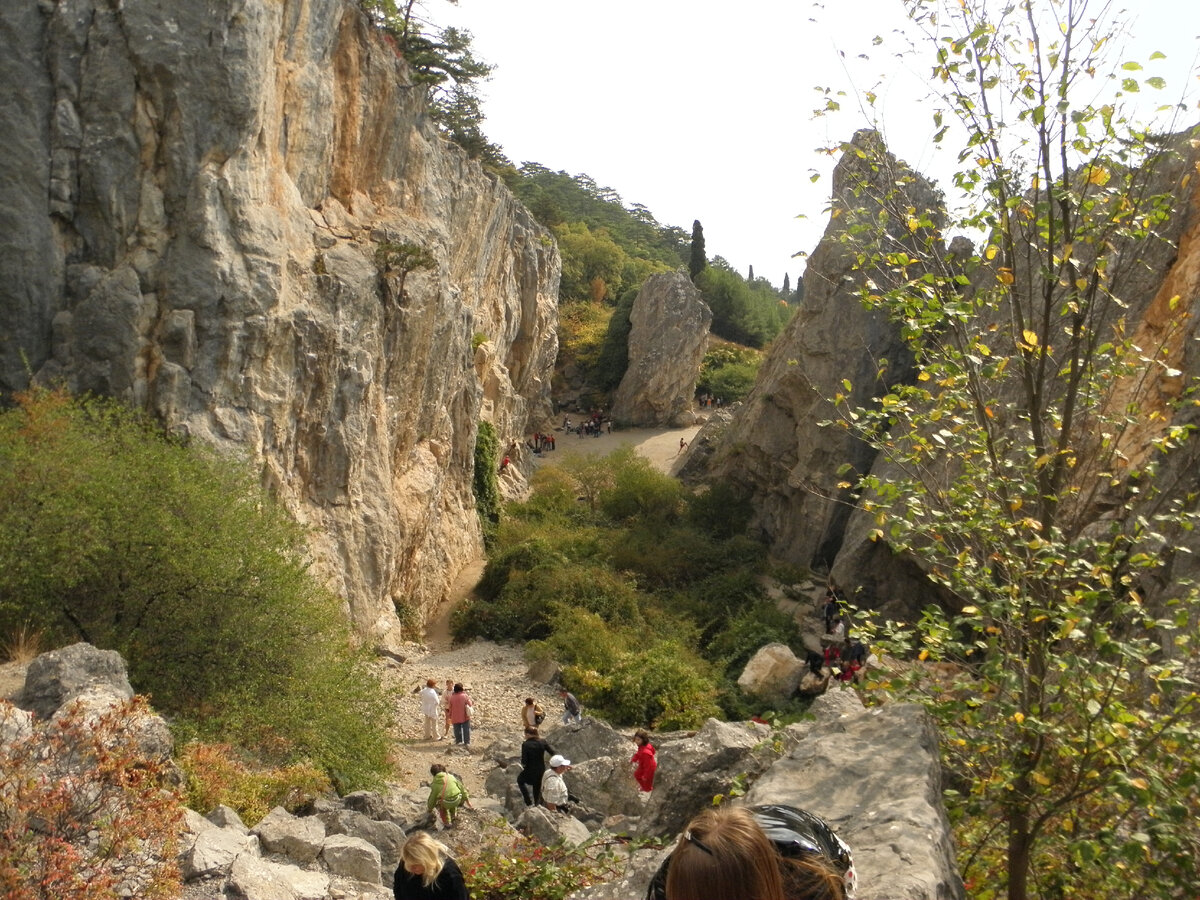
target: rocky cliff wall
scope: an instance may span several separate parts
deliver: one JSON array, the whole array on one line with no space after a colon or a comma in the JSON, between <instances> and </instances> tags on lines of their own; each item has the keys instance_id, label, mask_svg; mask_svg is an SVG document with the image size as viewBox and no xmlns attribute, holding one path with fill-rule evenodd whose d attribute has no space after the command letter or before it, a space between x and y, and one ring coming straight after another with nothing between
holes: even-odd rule
<instances>
[{"instance_id":1,"label":"rocky cliff wall","mask_svg":"<svg viewBox=\"0 0 1200 900\"><path fill-rule=\"evenodd\" d=\"M696 422L692 407L695 389L708 341L712 312L686 274L677 271L651 275L642 286L630 312L631 327L628 339L628 367L614 396L612 418L618 425L640 427L686 427Z\"/></svg>"},{"instance_id":2,"label":"rocky cliff wall","mask_svg":"<svg viewBox=\"0 0 1200 900\"><path fill-rule=\"evenodd\" d=\"M457 572L482 549L471 486L474 442L480 418L494 422L501 442L519 437L549 410L560 262L554 241L498 181L441 138L424 118L424 94L355 4L336 0L43 0L0 8L0 79L12 87L0 104L6 138L0 148L0 393L10 394L29 380L115 395L156 413L174 430L260 462L264 480L314 532L314 555L363 633L386 634L397 625L397 604L423 616L444 597ZM431 254L434 266L385 280L375 253L385 243L415 245Z\"/></svg>"},{"instance_id":3,"label":"rocky cliff wall","mask_svg":"<svg viewBox=\"0 0 1200 900\"><path fill-rule=\"evenodd\" d=\"M873 133L859 133L835 171L831 222L808 264L804 302L765 360L754 389L726 426L714 424L692 443L708 449L686 461L684 477L727 480L753 499L756 528L782 560L830 573L839 584L858 592L857 603L908 617L937 594L916 563L869 536L877 524L874 515L856 509L839 487L841 464L887 477L881 461L843 429L821 426L837 416L828 399L845 390L843 378L851 382L850 404L867 405L891 384L911 377L911 366L896 325L862 306L857 295L868 277L886 288L889 273L855 271L852 245L847 240L849 218L876 215L887 184L903 183L904 206L940 217L940 199L928 183L885 152ZM1131 428L1123 438L1123 451L1135 462L1144 458L1164 420L1196 427L1200 414L1195 406L1170 407L1200 370L1196 333L1200 319L1200 191L1196 174L1200 145L1185 136L1176 142L1177 155L1164 155L1152 168L1146 192L1179 198L1169 220L1157 227L1155 237L1127 250L1110 276L1114 293L1124 301L1125 329L1142 348L1166 347L1157 384L1116 385L1114 401L1139 390L1142 428ZM1160 467L1158 478L1169 496L1184 497L1200 488L1200 442L1194 437ZM1161 577L1167 580L1195 577L1194 553L1175 554ZM1113 507L1112 498L1087 492L1095 509L1083 512L1083 521L1100 521ZM1174 533L1165 525L1168 543L1195 551L1197 538L1180 524ZM951 263L971 251L957 239L944 255ZM891 237L898 246L905 238L903 227ZM986 267L978 277L995 277Z\"/></svg>"}]
</instances>

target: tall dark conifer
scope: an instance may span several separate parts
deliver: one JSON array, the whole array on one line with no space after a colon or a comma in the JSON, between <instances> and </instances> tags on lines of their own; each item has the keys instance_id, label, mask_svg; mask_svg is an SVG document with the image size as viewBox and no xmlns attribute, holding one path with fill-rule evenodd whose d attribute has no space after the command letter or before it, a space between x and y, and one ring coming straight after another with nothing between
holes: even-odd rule
<instances>
[{"instance_id":1,"label":"tall dark conifer","mask_svg":"<svg viewBox=\"0 0 1200 900\"><path fill-rule=\"evenodd\" d=\"M689 274L694 280L707 264L705 252L705 244L702 226L699 220L694 220L693 225L689 266Z\"/></svg>"},{"instance_id":2,"label":"tall dark conifer","mask_svg":"<svg viewBox=\"0 0 1200 900\"><path fill-rule=\"evenodd\" d=\"M747 283L753 284L755 278L754 273L753 267L754 266L750 265L748 270L748 274Z\"/></svg>"},{"instance_id":3,"label":"tall dark conifer","mask_svg":"<svg viewBox=\"0 0 1200 900\"><path fill-rule=\"evenodd\" d=\"M784 277L781 292L782 296L786 299L790 296L790 283L789 274L786 272Z\"/></svg>"}]
</instances>

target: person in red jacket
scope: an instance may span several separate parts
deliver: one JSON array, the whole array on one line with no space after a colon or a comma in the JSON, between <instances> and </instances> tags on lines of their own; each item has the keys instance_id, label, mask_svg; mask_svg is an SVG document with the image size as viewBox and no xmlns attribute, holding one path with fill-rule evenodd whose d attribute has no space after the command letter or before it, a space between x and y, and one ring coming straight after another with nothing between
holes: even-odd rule
<instances>
[{"instance_id":1,"label":"person in red jacket","mask_svg":"<svg viewBox=\"0 0 1200 900\"><path fill-rule=\"evenodd\" d=\"M634 777L638 784L641 791L648 792L652 791L654 776L657 768L656 753L654 746L650 742L649 735L643 730L638 730L633 736L637 749L631 759L634 769Z\"/></svg>"}]
</instances>

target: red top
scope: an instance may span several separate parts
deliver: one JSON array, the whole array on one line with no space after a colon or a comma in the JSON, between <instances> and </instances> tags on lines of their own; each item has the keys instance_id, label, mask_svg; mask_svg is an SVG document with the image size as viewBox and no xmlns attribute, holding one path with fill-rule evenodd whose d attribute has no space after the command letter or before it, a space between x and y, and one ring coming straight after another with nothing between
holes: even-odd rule
<instances>
[{"instance_id":1,"label":"red top","mask_svg":"<svg viewBox=\"0 0 1200 900\"><path fill-rule=\"evenodd\" d=\"M647 792L652 790L654 777L657 765L655 748L649 742L640 746L634 754L631 760L635 767L634 776L641 790Z\"/></svg>"},{"instance_id":2,"label":"red top","mask_svg":"<svg viewBox=\"0 0 1200 900\"><path fill-rule=\"evenodd\" d=\"M451 724L458 724L464 723L470 720L470 715L468 709L473 705L468 694L464 691L451 694L449 702Z\"/></svg>"}]
</instances>

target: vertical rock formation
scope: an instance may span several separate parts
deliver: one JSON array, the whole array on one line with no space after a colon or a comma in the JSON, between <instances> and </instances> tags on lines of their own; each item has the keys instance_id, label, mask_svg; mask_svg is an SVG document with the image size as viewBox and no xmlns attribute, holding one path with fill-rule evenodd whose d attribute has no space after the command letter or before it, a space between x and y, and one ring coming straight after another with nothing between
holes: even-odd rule
<instances>
[{"instance_id":1,"label":"vertical rock formation","mask_svg":"<svg viewBox=\"0 0 1200 900\"><path fill-rule=\"evenodd\" d=\"M668 426L682 427L693 424L692 401L706 346L713 314L685 273L671 272L649 276L640 289L630 315L631 328L628 340L629 360L626 372L615 394L612 416L616 423L641 427Z\"/></svg>"},{"instance_id":2,"label":"vertical rock formation","mask_svg":"<svg viewBox=\"0 0 1200 900\"><path fill-rule=\"evenodd\" d=\"M896 326L882 313L866 308L858 297L867 276L856 272L857 251L852 234L856 217L873 218L900 203L941 222L940 198L932 185L886 153L876 132L860 131L836 167L833 178L833 217L807 268L805 300L772 347L761 368L755 387L737 410L706 464L708 477L725 481L754 498L754 526L780 558L805 567L827 568L837 556L850 509L839 487L839 466L849 462L857 471L869 471L874 453L842 429L819 427L820 422L836 416L829 399L841 391L855 404L866 404L897 380L910 377L912 360ZM891 233L898 248L917 242L901 218L895 217ZM894 283L896 276L886 270L869 273L881 286ZM684 475L697 475L696 467L688 465ZM703 430L696 442L705 443Z\"/></svg>"},{"instance_id":3,"label":"vertical rock formation","mask_svg":"<svg viewBox=\"0 0 1200 900\"><path fill-rule=\"evenodd\" d=\"M456 573L482 549L471 486L475 434L481 417L494 423L501 442L520 436L529 421L548 414L560 262L553 240L497 180L440 137L424 117L424 93L356 5L342 0L125 0L48 0L5 4L0 13L0 78L14 87L0 109L7 139L0 143L0 392L7 395L28 379L113 395L154 412L176 431L260 462L264 480L313 531L317 565L347 600L354 623L362 632L384 634L397 623L396 605L423 615L444 597ZM424 250L433 265L406 272L379 265L379 248Z\"/></svg>"}]
</instances>

